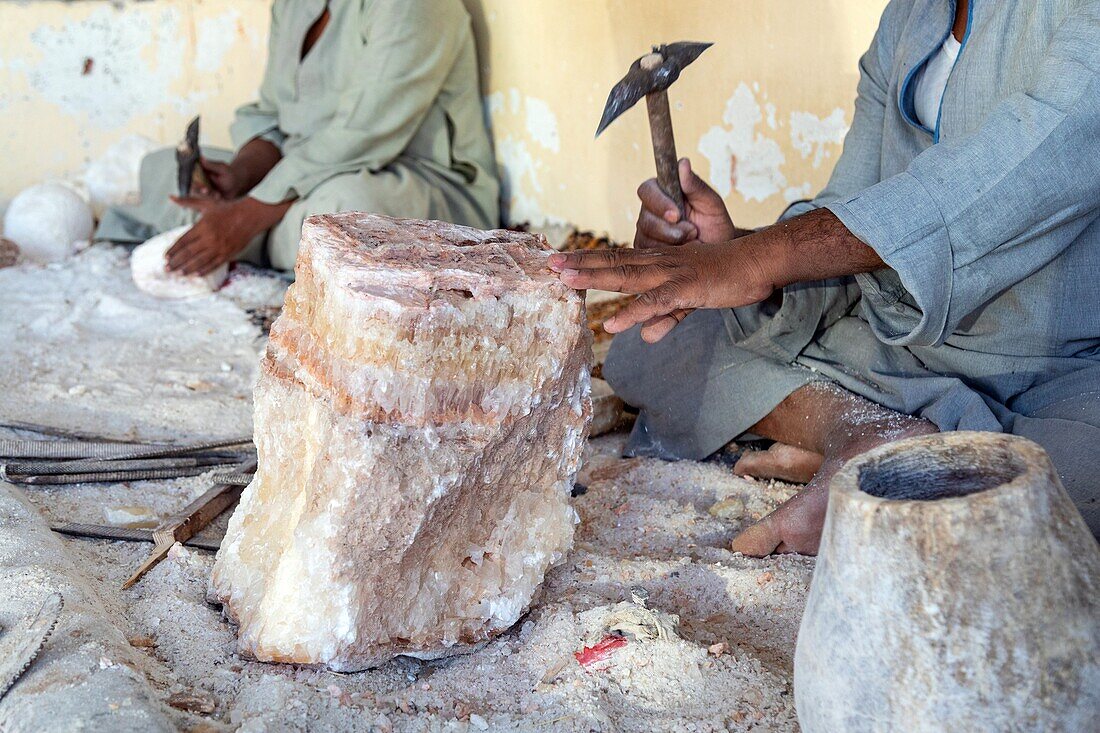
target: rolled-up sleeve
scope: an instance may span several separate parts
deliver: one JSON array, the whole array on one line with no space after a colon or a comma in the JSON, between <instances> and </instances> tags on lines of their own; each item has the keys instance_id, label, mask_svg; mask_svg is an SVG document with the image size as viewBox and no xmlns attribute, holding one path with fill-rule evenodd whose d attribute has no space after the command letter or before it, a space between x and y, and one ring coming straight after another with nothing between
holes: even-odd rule
<instances>
[{"instance_id":1,"label":"rolled-up sleeve","mask_svg":"<svg viewBox=\"0 0 1100 733\"><path fill-rule=\"evenodd\" d=\"M298 146L284 152L284 157L249 195L270 204L308 195L315 187L334 176L363 169L380 170L403 153L436 99L460 51L462 35L469 21L460 3L428 0L403 0L374 3L363 18L365 41L358 64L363 85L343 96L333 120Z\"/></svg>"},{"instance_id":2,"label":"rolled-up sleeve","mask_svg":"<svg viewBox=\"0 0 1100 733\"><path fill-rule=\"evenodd\" d=\"M287 136L280 130L277 110L273 101L272 87L274 83L273 74L273 66L271 55L276 44L272 43L269 46L269 55L259 93L259 100L239 107L236 111L234 120L230 128L230 135L235 149L239 149L255 138L265 139L281 149ZM277 2L272 10L269 36L274 37L278 31L278 20L276 12Z\"/></svg>"},{"instance_id":3,"label":"rolled-up sleeve","mask_svg":"<svg viewBox=\"0 0 1100 733\"><path fill-rule=\"evenodd\" d=\"M938 345L969 315L1000 293L1037 271L1065 250L1096 217L1100 199L1100 87L1100 2L1088 2L1063 22L1054 35L1032 86L1003 100L973 134L934 145L915 158L905 171L827 206L855 236L873 248L891 270L857 276L871 307L864 309L879 338L893 345Z\"/></svg>"}]
</instances>

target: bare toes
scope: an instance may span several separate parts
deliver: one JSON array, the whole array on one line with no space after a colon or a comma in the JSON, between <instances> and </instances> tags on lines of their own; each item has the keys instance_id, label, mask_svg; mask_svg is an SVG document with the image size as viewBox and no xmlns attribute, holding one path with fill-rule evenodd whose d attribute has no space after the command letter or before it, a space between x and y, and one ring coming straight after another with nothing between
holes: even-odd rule
<instances>
[{"instance_id":1,"label":"bare toes","mask_svg":"<svg viewBox=\"0 0 1100 733\"><path fill-rule=\"evenodd\" d=\"M732 540L730 547L731 551L738 552L750 557L764 557L773 553L782 541L780 537L770 515L769 515L744 530Z\"/></svg>"},{"instance_id":2,"label":"bare toes","mask_svg":"<svg viewBox=\"0 0 1100 733\"><path fill-rule=\"evenodd\" d=\"M746 475L762 479L776 479L796 483L809 483L821 466L823 458L820 454L790 445L781 443L776 443L764 451L746 452L734 466L734 472L740 475Z\"/></svg>"}]
</instances>

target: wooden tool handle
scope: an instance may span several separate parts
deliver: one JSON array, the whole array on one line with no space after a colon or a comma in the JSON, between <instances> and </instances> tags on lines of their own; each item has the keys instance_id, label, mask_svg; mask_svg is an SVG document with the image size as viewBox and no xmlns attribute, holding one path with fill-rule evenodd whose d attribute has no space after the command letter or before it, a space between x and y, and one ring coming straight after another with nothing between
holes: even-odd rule
<instances>
[{"instance_id":1,"label":"wooden tool handle","mask_svg":"<svg viewBox=\"0 0 1100 733\"><path fill-rule=\"evenodd\" d=\"M667 92L663 90L646 95L646 99L656 167L658 183L663 192L674 201L682 218L685 214L684 198L679 179L676 151Z\"/></svg>"}]
</instances>

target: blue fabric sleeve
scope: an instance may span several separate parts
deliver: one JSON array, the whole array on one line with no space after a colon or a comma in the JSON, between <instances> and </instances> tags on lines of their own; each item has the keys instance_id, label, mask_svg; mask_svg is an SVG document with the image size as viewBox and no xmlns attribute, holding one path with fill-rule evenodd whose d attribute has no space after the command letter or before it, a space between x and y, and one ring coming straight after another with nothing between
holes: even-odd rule
<instances>
[{"instance_id":1,"label":"blue fabric sleeve","mask_svg":"<svg viewBox=\"0 0 1100 733\"><path fill-rule=\"evenodd\" d=\"M1027 277L1062 253L1097 216L1100 199L1100 116L1100 1L1086 2L1057 29L1031 88L1007 97L972 134L934 145L915 158L904 172L827 205L854 235L874 249L894 273L873 273L858 276L869 306L863 309L880 339L893 345L939 345L961 321L998 294ZM899 284L917 308L900 300Z\"/></svg>"}]
</instances>

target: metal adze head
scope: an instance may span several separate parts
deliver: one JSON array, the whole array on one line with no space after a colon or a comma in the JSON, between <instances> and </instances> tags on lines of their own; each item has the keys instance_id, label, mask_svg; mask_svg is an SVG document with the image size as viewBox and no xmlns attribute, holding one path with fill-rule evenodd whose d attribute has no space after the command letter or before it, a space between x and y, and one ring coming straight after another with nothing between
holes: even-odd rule
<instances>
[{"instance_id":1,"label":"metal adze head","mask_svg":"<svg viewBox=\"0 0 1100 733\"><path fill-rule=\"evenodd\" d=\"M665 90L677 80L682 70L696 59L705 50L714 44L698 42L678 42L654 47L652 53L660 55L664 61L652 68L645 68L641 61L652 54L641 57L632 64L623 79L617 83L611 91L605 105L602 118L596 132L596 137L623 112L631 107L647 94Z\"/></svg>"},{"instance_id":2,"label":"metal adze head","mask_svg":"<svg viewBox=\"0 0 1100 733\"><path fill-rule=\"evenodd\" d=\"M196 116L189 124L184 137L177 147L176 152L178 171L178 194L183 197L189 196L195 175L195 171L200 157L199 139L200 125L200 117Z\"/></svg>"}]
</instances>

